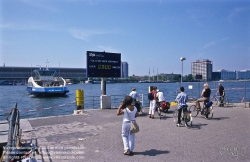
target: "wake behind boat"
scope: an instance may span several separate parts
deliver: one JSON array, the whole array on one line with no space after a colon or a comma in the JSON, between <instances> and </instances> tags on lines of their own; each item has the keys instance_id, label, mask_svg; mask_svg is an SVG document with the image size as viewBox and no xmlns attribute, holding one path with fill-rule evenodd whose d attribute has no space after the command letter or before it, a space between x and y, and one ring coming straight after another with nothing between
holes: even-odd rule
<instances>
[{"instance_id":1,"label":"wake behind boat","mask_svg":"<svg viewBox=\"0 0 250 162\"><path fill-rule=\"evenodd\" d=\"M66 85L66 81L61 77L54 77L54 75L56 72L56 70L51 70L46 67L47 68L43 68L37 69L33 71L35 76L31 76L28 80L27 88L26 89L29 93L30 94L37 96L63 96L67 93L69 92L69 91Z\"/></svg>"}]
</instances>

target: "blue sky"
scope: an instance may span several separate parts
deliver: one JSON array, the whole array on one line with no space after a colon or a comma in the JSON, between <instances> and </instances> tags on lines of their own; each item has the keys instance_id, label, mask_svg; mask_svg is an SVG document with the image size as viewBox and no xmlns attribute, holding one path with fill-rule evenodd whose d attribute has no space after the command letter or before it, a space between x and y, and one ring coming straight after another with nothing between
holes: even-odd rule
<instances>
[{"instance_id":1,"label":"blue sky","mask_svg":"<svg viewBox=\"0 0 250 162\"><path fill-rule=\"evenodd\" d=\"M229 70L241 70L250 69L250 1L244 0L193 0L189 1L159 0L0 0L0 66L24 66L26 67L39 65L46 66L47 58L50 67L63 67L86 68L86 51L101 51L121 53L122 61L129 62L129 75L148 75L150 69L152 75L157 73L181 73L181 65L180 57L187 57L183 64L183 74L191 74L191 63L197 60L208 59L213 61L213 71L224 69Z\"/></svg>"}]
</instances>

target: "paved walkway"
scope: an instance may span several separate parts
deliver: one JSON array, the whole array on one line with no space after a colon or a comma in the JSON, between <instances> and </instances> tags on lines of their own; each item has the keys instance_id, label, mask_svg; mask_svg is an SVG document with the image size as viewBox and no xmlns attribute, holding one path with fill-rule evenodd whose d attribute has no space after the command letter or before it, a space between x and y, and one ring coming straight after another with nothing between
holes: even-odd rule
<instances>
[{"instance_id":1,"label":"paved walkway","mask_svg":"<svg viewBox=\"0 0 250 162\"><path fill-rule=\"evenodd\" d=\"M145 114L140 115L137 119L141 131L136 136L136 143L134 152L134 156L127 156L123 155L123 145L121 135L122 116L116 116L116 109L96 110L87 110L84 114L30 119L28 120L34 131L23 133L23 139L37 138L41 155L35 157L46 162L71 162L75 161L80 162L84 161L89 162L151 162L211 162L241 162L250 161L250 108L236 107L221 108L216 106L214 109L214 118L208 121L200 115L194 118L193 126L190 130L185 127L176 127L172 117L173 110L177 107L171 107L168 114L163 113L164 117L161 121L156 113L155 119L151 119L146 116L148 109L145 109Z\"/></svg>"}]
</instances>

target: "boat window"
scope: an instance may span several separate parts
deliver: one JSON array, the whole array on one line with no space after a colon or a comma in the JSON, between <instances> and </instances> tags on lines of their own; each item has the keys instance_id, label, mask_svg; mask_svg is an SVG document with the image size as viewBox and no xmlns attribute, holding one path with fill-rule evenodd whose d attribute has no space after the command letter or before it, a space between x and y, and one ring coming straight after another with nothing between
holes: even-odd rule
<instances>
[{"instance_id":1,"label":"boat window","mask_svg":"<svg viewBox=\"0 0 250 162\"><path fill-rule=\"evenodd\" d=\"M39 71L40 76L53 76L55 72L56 71Z\"/></svg>"}]
</instances>

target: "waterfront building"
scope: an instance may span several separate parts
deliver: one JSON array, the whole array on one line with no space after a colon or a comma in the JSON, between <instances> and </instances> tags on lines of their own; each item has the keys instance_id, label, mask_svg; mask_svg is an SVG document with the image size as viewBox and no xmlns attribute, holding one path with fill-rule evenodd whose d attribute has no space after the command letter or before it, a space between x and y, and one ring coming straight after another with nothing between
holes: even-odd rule
<instances>
[{"instance_id":1,"label":"waterfront building","mask_svg":"<svg viewBox=\"0 0 250 162\"><path fill-rule=\"evenodd\" d=\"M236 80L236 71L230 71L222 69L223 70L219 70L221 73L221 80Z\"/></svg>"},{"instance_id":2,"label":"waterfront building","mask_svg":"<svg viewBox=\"0 0 250 162\"><path fill-rule=\"evenodd\" d=\"M212 72L212 81L217 81L221 80L221 72L217 72L219 71L215 72Z\"/></svg>"},{"instance_id":3,"label":"waterfront building","mask_svg":"<svg viewBox=\"0 0 250 162\"><path fill-rule=\"evenodd\" d=\"M236 76L237 80L249 80L250 78L250 70L241 70L236 72Z\"/></svg>"},{"instance_id":4,"label":"waterfront building","mask_svg":"<svg viewBox=\"0 0 250 162\"><path fill-rule=\"evenodd\" d=\"M208 60L209 59L205 59L203 60L198 60L194 62L192 62L192 66L191 68L192 74L194 78L198 79L197 76L201 76L201 78L198 78L204 81L211 81L212 79L212 70L213 64L212 66L212 61Z\"/></svg>"},{"instance_id":5,"label":"waterfront building","mask_svg":"<svg viewBox=\"0 0 250 162\"><path fill-rule=\"evenodd\" d=\"M129 74L128 72L129 68L128 67L128 63L126 62L122 62L121 71L121 78L128 78Z\"/></svg>"},{"instance_id":6,"label":"waterfront building","mask_svg":"<svg viewBox=\"0 0 250 162\"><path fill-rule=\"evenodd\" d=\"M33 75L33 70L38 69L38 67L20 67L6 66L2 66L4 67L0 67L0 80L3 81L14 81L24 83L26 83L29 77ZM55 77L59 77L59 76L72 81L73 82L77 82L85 80L87 80L86 75L86 68L59 68L51 67L48 69L56 70Z\"/></svg>"}]
</instances>

